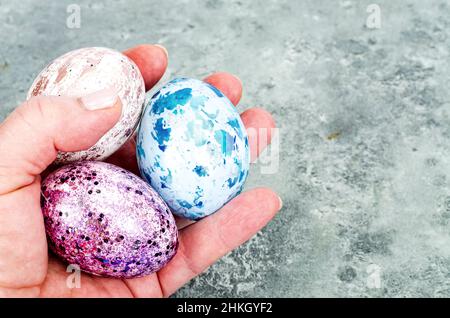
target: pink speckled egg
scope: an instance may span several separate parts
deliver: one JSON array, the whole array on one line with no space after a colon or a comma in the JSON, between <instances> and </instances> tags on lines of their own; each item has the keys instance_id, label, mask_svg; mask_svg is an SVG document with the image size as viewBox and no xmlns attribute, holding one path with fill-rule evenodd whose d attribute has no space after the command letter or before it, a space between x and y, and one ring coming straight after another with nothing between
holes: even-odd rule
<instances>
[{"instance_id":1,"label":"pink speckled egg","mask_svg":"<svg viewBox=\"0 0 450 318\"><path fill-rule=\"evenodd\" d=\"M50 174L42 184L42 194L41 203L49 244L52 251L70 264L78 264L82 270L95 275L123 278L140 277L157 271L170 261L176 253L178 245L178 233L174 218L166 204L152 188L134 174L111 164L97 161L84 161L67 165Z\"/></svg>"},{"instance_id":2,"label":"pink speckled egg","mask_svg":"<svg viewBox=\"0 0 450 318\"><path fill-rule=\"evenodd\" d=\"M145 99L145 87L143 78L138 68L134 62L121 53L111 49L99 47L91 47L71 51L57 58L43 69L33 82L26 98L39 95L55 95L79 97L107 88L115 88L122 102L122 116L115 126L108 132L93 146L88 150L76 152L59 153L56 162L63 163L80 160L103 160L120 148L133 133L138 123Z\"/></svg>"}]
</instances>

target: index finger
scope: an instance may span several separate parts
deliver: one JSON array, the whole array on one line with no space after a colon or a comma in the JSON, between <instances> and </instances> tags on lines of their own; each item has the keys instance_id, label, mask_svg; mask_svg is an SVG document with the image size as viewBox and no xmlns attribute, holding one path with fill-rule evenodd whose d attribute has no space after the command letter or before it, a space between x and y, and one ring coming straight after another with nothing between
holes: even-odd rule
<instances>
[{"instance_id":1,"label":"index finger","mask_svg":"<svg viewBox=\"0 0 450 318\"><path fill-rule=\"evenodd\" d=\"M138 67L144 79L145 87L147 91L151 89L161 78L163 76L168 64L168 55L167 51L164 47L160 45L156 45L142 44L129 49L123 52L126 56L133 60Z\"/></svg>"}]
</instances>

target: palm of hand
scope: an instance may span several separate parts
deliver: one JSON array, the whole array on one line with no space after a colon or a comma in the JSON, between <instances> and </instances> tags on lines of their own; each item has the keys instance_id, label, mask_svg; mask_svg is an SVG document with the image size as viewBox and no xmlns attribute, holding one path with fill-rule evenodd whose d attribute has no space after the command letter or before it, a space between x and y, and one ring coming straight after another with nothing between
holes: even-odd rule
<instances>
[{"instance_id":1,"label":"palm of hand","mask_svg":"<svg viewBox=\"0 0 450 318\"><path fill-rule=\"evenodd\" d=\"M37 297L161 297L170 295L221 257L247 240L268 222L281 207L278 196L269 189L259 188L241 194L216 213L196 223L182 228L186 221L178 220L180 231L180 243L178 252L169 264L158 272L145 277L132 279L118 279L98 277L81 273L79 289L68 284L76 274L67 271L67 266L48 251L43 219L40 207L40 175L54 158L57 150L67 150L59 146L58 136L49 137L36 122L34 118L30 120L26 108L35 107L44 120L52 108L38 104L19 107L0 127L0 209L0 296ZM158 46L142 45L125 52L139 67L144 77L147 89L151 88L162 76L167 64L167 57ZM216 73L204 79L225 93L235 105L239 101L242 90L240 81L227 73ZM240 115L247 128L268 128L270 141L270 130L274 125L270 114L258 108L252 108ZM134 138L127 143L107 161L137 173ZM31 148L29 138L20 138L22 129L31 130L36 139ZM253 155L258 153L263 149L257 149L257 140L249 140ZM28 136L29 130L22 135Z\"/></svg>"}]
</instances>

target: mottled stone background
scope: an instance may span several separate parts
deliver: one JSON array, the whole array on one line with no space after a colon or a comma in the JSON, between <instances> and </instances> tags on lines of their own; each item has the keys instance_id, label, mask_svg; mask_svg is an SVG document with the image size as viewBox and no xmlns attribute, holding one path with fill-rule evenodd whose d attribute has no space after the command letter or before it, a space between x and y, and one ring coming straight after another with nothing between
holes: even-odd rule
<instances>
[{"instance_id":1,"label":"mottled stone background","mask_svg":"<svg viewBox=\"0 0 450 318\"><path fill-rule=\"evenodd\" d=\"M284 201L284 208L271 224L249 242L226 257L178 292L176 296L282 296L297 297L320 296L367 296L371 297L450 296L450 92L449 88L450 4L447 0L434 1L300 1L282 0L260 1L131 1L127 0L89 4L81 0L81 29L66 28L66 5L77 1L0 1L0 119L4 118L23 99L33 79L48 61L72 49L89 46L107 46L121 50L139 43L163 43L170 52L170 64L166 79L179 75L202 77L217 69L236 73L246 85L240 110L259 104L273 113L280 128L280 160L278 173L270 175L261 173L261 165L254 165L247 186L267 185L278 191ZM366 7L373 2L381 6L381 29L366 28Z\"/></svg>"}]
</instances>

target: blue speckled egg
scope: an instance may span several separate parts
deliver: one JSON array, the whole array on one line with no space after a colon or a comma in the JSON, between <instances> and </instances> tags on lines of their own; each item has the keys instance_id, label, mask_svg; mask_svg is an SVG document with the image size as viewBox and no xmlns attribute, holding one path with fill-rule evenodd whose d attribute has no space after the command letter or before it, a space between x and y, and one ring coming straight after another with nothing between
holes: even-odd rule
<instances>
[{"instance_id":1,"label":"blue speckled egg","mask_svg":"<svg viewBox=\"0 0 450 318\"><path fill-rule=\"evenodd\" d=\"M137 159L142 176L164 199L174 214L193 220L202 218L215 212L240 192L248 174L250 157L247 133L238 113L232 103L216 88L199 80L187 78L177 78L166 84L151 98L143 114L137 137Z\"/></svg>"}]
</instances>

